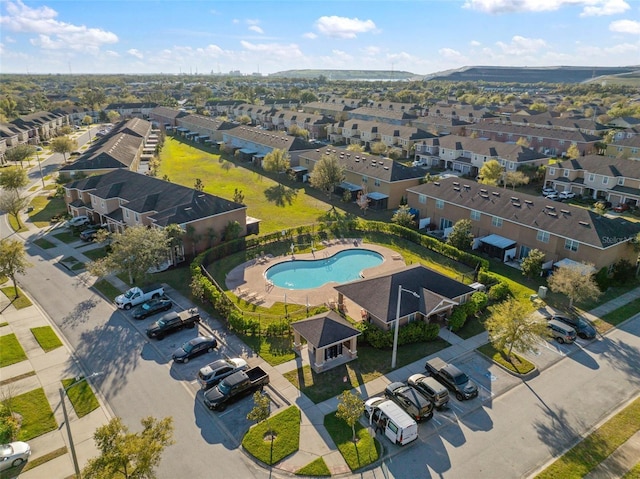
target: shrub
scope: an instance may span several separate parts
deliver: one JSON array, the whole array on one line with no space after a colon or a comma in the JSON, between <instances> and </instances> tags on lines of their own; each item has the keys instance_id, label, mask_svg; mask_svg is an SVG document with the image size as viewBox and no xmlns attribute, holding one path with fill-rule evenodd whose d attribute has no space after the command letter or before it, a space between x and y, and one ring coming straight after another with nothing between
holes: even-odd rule
<instances>
[{"instance_id":1,"label":"shrub","mask_svg":"<svg viewBox=\"0 0 640 479\"><path fill-rule=\"evenodd\" d=\"M475 304L476 308L476 312L482 311L487 305L488 301L488 297L486 293L478 291L478 292L473 293L471 296L471 301Z\"/></svg>"},{"instance_id":2,"label":"shrub","mask_svg":"<svg viewBox=\"0 0 640 479\"><path fill-rule=\"evenodd\" d=\"M512 294L507 283L503 282L499 282L491 287L489 290L488 297L490 300L498 302L504 300Z\"/></svg>"},{"instance_id":3,"label":"shrub","mask_svg":"<svg viewBox=\"0 0 640 479\"><path fill-rule=\"evenodd\" d=\"M606 291L611 283L611 279L609 278L608 267L603 267L594 275L594 279L596 283L601 291Z\"/></svg>"},{"instance_id":4,"label":"shrub","mask_svg":"<svg viewBox=\"0 0 640 479\"><path fill-rule=\"evenodd\" d=\"M400 327L398 333L398 344L402 345L433 340L438 336L439 328L438 324L428 323L421 321L415 321ZM394 329L393 327L388 331L383 331L374 325L367 323L360 323L359 327L363 332L362 339L373 347L379 349L391 348L393 344Z\"/></svg>"},{"instance_id":5,"label":"shrub","mask_svg":"<svg viewBox=\"0 0 640 479\"><path fill-rule=\"evenodd\" d=\"M628 260L622 259L613 264L612 279L616 284L621 285L627 282L632 281L635 275L635 268Z\"/></svg>"},{"instance_id":6,"label":"shrub","mask_svg":"<svg viewBox=\"0 0 640 479\"><path fill-rule=\"evenodd\" d=\"M463 305L453 307L453 311L451 315L448 320L450 329L455 332L463 327L465 323L467 318L467 314L466 309Z\"/></svg>"}]
</instances>

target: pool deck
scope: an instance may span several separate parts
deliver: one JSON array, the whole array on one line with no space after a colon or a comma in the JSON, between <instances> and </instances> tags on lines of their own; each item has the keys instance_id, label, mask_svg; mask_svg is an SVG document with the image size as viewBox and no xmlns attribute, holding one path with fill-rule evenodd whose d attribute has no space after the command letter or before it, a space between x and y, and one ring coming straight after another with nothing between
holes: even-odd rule
<instances>
[{"instance_id":1,"label":"pool deck","mask_svg":"<svg viewBox=\"0 0 640 479\"><path fill-rule=\"evenodd\" d=\"M332 256L341 251L356 248L361 248L377 252L383 256L382 264L364 270L364 277L375 276L397 270L406 266L405 261L397 252L388 248L374 244L364 243L359 239L352 238L323 243L314 253L297 254L274 257L267 255L265 259L251 260L236 267L227 274L225 282L228 289L245 301L269 308L276 302L313 306L324 305L330 306L337 302L337 293L334 288L338 283L328 283L318 288L299 290L290 290L273 285L265 279L265 271L270 267L276 264L294 259L299 260L308 260L319 259ZM356 308L356 304L351 304L347 301L345 305L347 310Z\"/></svg>"}]
</instances>

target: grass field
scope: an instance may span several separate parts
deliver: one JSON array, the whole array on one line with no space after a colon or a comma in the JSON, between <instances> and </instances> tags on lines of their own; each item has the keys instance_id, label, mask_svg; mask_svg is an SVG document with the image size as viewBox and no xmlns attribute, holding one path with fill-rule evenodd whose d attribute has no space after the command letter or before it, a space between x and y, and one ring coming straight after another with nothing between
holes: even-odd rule
<instances>
[{"instance_id":1,"label":"grass field","mask_svg":"<svg viewBox=\"0 0 640 479\"><path fill-rule=\"evenodd\" d=\"M53 430L57 427L53 412L42 387L14 397L10 399L12 410L22 415L22 425L18 437L18 441L27 441Z\"/></svg>"},{"instance_id":2,"label":"grass field","mask_svg":"<svg viewBox=\"0 0 640 479\"><path fill-rule=\"evenodd\" d=\"M303 476L322 477L326 477L331 476L331 473L323 458L321 456L294 473L297 475Z\"/></svg>"},{"instance_id":3,"label":"grass field","mask_svg":"<svg viewBox=\"0 0 640 479\"><path fill-rule=\"evenodd\" d=\"M66 204L63 198L48 198L50 197L39 195L41 196L35 196L31 202L33 209L29 214L29 216L33 224L41 228L48 226L51 222L51 218L54 216L63 214L67 212Z\"/></svg>"},{"instance_id":4,"label":"grass field","mask_svg":"<svg viewBox=\"0 0 640 479\"><path fill-rule=\"evenodd\" d=\"M270 418L252 427L243 438L242 445L249 453L264 463L270 465L275 464L299 449L300 425L301 417L300 410L295 406L291 406ZM272 442L271 437L266 434L271 431L275 435Z\"/></svg>"},{"instance_id":5,"label":"grass field","mask_svg":"<svg viewBox=\"0 0 640 479\"><path fill-rule=\"evenodd\" d=\"M204 151L183 143L168 136L160 156L161 162L157 177L161 178L167 176L173 182L192 188L197 178L202 180L206 192L232 200L236 189L241 190L244 195L244 201L248 206L247 215L261 219L260 233L266 233L312 223L330 208L329 204L317 197L316 192L307 195L302 183L296 183L296 194L290 195L290 191L278 183L248 168L222 159L220 155Z\"/></svg>"},{"instance_id":6,"label":"grass field","mask_svg":"<svg viewBox=\"0 0 640 479\"><path fill-rule=\"evenodd\" d=\"M357 439L355 445L352 439L352 431L345 421L338 419L333 412L324 417L324 424L346 462L353 472L377 461L381 452L381 445L375 438L370 435L367 428L363 427L360 423L356 423L355 428Z\"/></svg>"},{"instance_id":7,"label":"grass field","mask_svg":"<svg viewBox=\"0 0 640 479\"><path fill-rule=\"evenodd\" d=\"M62 343L54 331L50 326L44 326L40 327L31 328L31 331L41 348L46 352L48 352L62 346Z\"/></svg>"},{"instance_id":8,"label":"grass field","mask_svg":"<svg viewBox=\"0 0 640 479\"><path fill-rule=\"evenodd\" d=\"M114 301L115 297L121 294L122 292L106 280L103 279L96 282L93 287L101 293L108 300Z\"/></svg>"},{"instance_id":9,"label":"grass field","mask_svg":"<svg viewBox=\"0 0 640 479\"><path fill-rule=\"evenodd\" d=\"M10 299L13 306L17 309L22 309L31 306L32 304L28 297L18 288L17 289L19 295L16 299L16 290L13 286L8 286L0 288L0 291L9 299Z\"/></svg>"},{"instance_id":10,"label":"grass field","mask_svg":"<svg viewBox=\"0 0 640 479\"><path fill-rule=\"evenodd\" d=\"M68 389L66 393L78 417L83 417L99 407L99 404L89 384L81 378L78 383L74 377L69 379L64 379L61 381L64 389Z\"/></svg>"},{"instance_id":11,"label":"grass field","mask_svg":"<svg viewBox=\"0 0 640 479\"><path fill-rule=\"evenodd\" d=\"M15 334L10 334L0 336L0 368L8 366L22 361L27 359L27 357Z\"/></svg>"}]
</instances>

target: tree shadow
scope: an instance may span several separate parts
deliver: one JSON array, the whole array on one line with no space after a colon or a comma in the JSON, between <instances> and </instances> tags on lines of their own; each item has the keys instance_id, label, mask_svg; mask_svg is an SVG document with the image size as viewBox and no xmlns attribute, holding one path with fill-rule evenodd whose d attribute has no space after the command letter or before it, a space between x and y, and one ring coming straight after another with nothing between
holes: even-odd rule
<instances>
[{"instance_id":1,"label":"tree shadow","mask_svg":"<svg viewBox=\"0 0 640 479\"><path fill-rule=\"evenodd\" d=\"M79 302L70 313L62 319L60 326L63 328L69 327L73 329L80 325L89 321L91 312L97 306L97 299L92 298Z\"/></svg>"},{"instance_id":2,"label":"tree shadow","mask_svg":"<svg viewBox=\"0 0 640 479\"><path fill-rule=\"evenodd\" d=\"M267 188L264 192L265 196L268 201L275 204L276 206L283 207L287 205L291 205L298 194L297 190L293 188L290 188L280 184Z\"/></svg>"}]
</instances>

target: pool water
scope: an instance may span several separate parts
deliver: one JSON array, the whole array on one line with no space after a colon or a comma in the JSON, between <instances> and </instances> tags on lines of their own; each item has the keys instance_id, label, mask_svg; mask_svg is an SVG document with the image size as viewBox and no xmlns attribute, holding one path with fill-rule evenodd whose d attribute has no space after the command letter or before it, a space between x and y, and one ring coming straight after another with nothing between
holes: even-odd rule
<instances>
[{"instance_id":1,"label":"pool water","mask_svg":"<svg viewBox=\"0 0 640 479\"><path fill-rule=\"evenodd\" d=\"M292 260L279 263L269 268L265 273L265 277L276 286L294 290L316 288L332 282L343 284L361 278L362 270L380 265L383 261L383 255L370 250L354 248L349 250L341 251L330 257L312 260Z\"/></svg>"}]
</instances>

